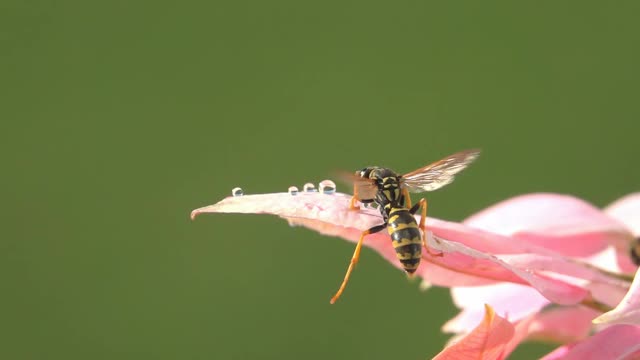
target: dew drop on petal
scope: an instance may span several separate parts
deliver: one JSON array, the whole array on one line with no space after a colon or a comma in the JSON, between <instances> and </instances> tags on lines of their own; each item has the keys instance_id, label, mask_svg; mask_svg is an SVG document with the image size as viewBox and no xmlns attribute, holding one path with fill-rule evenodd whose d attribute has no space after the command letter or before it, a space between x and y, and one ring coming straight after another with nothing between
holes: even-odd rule
<instances>
[{"instance_id":1,"label":"dew drop on petal","mask_svg":"<svg viewBox=\"0 0 640 360\"><path fill-rule=\"evenodd\" d=\"M323 180L323 181L319 183L319 188L321 193L328 194L334 194L336 191L336 186L334 182L330 180Z\"/></svg>"},{"instance_id":2,"label":"dew drop on petal","mask_svg":"<svg viewBox=\"0 0 640 360\"><path fill-rule=\"evenodd\" d=\"M288 193L291 195L297 195L299 191L297 187L295 186L290 186L288 189Z\"/></svg>"},{"instance_id":3,"label":"dew drop on petal","mask_svg":"<svg viewBox=\"0 0 640 360\"><path fill-rule=\"evenodd\" d=\"M317 192L317 189L316 189L314 184L310 183L306 183L305 185L304 183L303 190L305 192Z\"/></svg>"},{"instance_id":4,"label":"dew drop on petal","mask_svg":"<svg viewBox=\"0 0 640 360\"><path fill-rule=\"evenodd\" d=\"M232 195L235 197L239 196L243 196L243 190L239 187L237 187L232 189Z\"/></svg>"}]
</instances>

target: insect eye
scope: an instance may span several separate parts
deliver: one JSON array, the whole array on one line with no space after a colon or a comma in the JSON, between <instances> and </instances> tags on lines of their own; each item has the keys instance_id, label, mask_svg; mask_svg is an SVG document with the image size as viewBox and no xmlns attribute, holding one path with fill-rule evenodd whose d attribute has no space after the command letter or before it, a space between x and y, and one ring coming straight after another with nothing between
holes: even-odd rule
<instances>
[{"instance_id":1,"label":"insect eye","mask_svg":"<svg viewBox=\"0 0 640 360\"><path fill-rule=\"evenodd\" d=\"M356 171L355 175L362 177L368 177L369 175L370 169L368 168L364 168L359 171Z\"/></svg>"}]
</instances>

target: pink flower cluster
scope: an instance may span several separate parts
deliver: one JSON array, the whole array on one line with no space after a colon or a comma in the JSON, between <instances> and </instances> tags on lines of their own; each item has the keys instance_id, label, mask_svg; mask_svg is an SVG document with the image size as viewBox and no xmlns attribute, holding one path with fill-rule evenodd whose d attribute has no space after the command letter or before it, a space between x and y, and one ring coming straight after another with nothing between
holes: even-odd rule
<instances>
[{"instance_id":1,"label":"pink flower cluster","mask_svg":"<svg viewBox=\"0 0 640 360\"><path fill-rule=\"evenodd\" d=\"M520 196L504 201L479 212L461 223L450 222L431 218L426 219L428 247L445 255L434 257L423 251L422 264L416 273L426 284L450 287L454 303L462 311L443 326L443 331L454 334L453 340L435 359L505 359L520 342L531 339L559 342L562 346L543 359L640 359L640 278L630 256L630 250L640 236L640 193L626 196L602 210L572 196L542 193ZM350 195L302 192L296 195L281 193L228 197L217 204L193 210L192 218L201 213L263 213L277 215L288 220L291 225L307 227L323 234L340 237L356 242L363 231L383 222L379 212L374 209L349 210ZM374 249L396 267L400 266L386 231L366 236L365 245Z\"/></svg>"}]
</instances>

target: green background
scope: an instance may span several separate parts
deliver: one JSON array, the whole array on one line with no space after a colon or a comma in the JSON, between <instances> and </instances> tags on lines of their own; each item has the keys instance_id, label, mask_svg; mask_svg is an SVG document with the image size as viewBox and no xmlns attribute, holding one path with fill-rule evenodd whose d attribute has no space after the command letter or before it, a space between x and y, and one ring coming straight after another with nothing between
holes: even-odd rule
<instances>
[{"instance_id":1,"label":"green background","mask_svg":"<svg viewBox=\"0 0 640 360\"><path fill-rule=\"evenodd\" d=\"M333 307L327 302L340 283L354 244L288 226L283 220L268 216L210 215L189 221L190 210L223 199L237 185L249 193L285 191L288 186L324 180L336 169L355 170L374 163L406 172L461 149L482 147L482 157L451 186L429 195L431 216L458 221L486 206L516 194L550 191L574 194L601 206L638 189L640 50L639 1L596 2L364 1L181 1L4 1L0 2L0 102L3 194L0 251L0 358L5 359L402 359L427 359L441 349L447 338L438 328L456 313L445 288L422 292L401 273L367 248L344 297ZM528 344L511 358L524 359L542 355L553 347Z\"/></svg>"}]
</instances>

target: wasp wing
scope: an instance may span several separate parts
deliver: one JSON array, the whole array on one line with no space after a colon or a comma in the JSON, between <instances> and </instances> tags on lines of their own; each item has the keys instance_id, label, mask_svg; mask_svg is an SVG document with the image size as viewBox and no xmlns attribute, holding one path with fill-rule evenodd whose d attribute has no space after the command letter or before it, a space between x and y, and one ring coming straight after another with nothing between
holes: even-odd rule
<instances>
[{"instance_id":1,"label":"wasp wing","mask_svg":"<svg viewBox=\"0 0 640 360\"><path fill-rule=\"evenodd\" d=\"M479 156L480 151L476 149L459 152L419 169L406 174L402 175L402 185L412 192L434 191L450 183L454 180L455 175L464 169Z\"/></svg>"}]
</instances>

